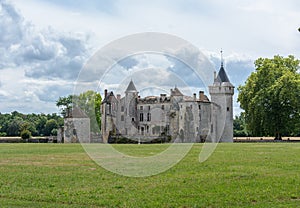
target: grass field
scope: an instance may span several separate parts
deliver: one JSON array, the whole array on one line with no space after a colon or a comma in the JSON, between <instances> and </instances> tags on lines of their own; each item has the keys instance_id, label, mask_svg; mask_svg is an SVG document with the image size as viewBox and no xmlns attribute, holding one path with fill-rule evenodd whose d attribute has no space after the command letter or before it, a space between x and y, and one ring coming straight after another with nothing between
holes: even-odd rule
<instances>
[{"instance_id":1,"label":"grass field","mask_svg":"<svg viewBox=\"0 0 300 208\"><path fill-rule=\"evenodd\" d=\"M107 171L95 164L85 153L80 144L0 144L0 207L300 207L300 144L286 143L270 143L236 144L219 144L212 156L205 163L198 163L198 157L202 144L196 144L185 158L174 167L159 175L143 178L133 178L117 175ZM128 152L134 155L147 155L147 153L159 152L167 147L163 145L119 145L115 147L121 151Z\"/></svg>"}]
</instances>

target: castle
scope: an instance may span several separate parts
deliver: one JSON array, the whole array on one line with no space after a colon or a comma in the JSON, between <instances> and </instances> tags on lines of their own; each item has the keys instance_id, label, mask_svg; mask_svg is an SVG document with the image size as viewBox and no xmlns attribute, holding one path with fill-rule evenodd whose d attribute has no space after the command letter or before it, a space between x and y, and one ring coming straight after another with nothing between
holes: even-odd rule
<instances>
[{"instance_id":1,"label":"castle","mask_svg":"<svg viewBox=\"0 0 300 208\"><path fill-rule=\"evenodd\" d=\"M125 92L125 96L118 95L116 97L113 92L104 91L104 98L101 106L102 118L101 129L103 142L108 142L111 137L117 135L141 142L146 142L152 139L166 137L175 142L233 142L233 102L234 86L231 84L225 71L222 62L218 74L214 73L214 83L209 87L210 101L203 91L199 91L198 96L195 92L192 96L186 96L176 87L170 90L170 95L164 94L160 94L160 96L149 96L142 98L139 95L133 81L131 80Z\"/></svg>"}]
</instances>

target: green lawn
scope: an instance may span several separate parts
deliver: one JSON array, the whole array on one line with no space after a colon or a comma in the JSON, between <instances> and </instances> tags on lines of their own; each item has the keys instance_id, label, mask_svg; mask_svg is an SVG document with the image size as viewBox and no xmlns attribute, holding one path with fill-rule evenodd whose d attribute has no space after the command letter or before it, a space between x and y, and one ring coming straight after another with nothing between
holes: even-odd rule
<instances>
[{"instance_id":1,"label":"green lawn","mask_svg":"<svg viewBox=\"0 0 300 208\"><path fill-rule=\"evenodd\" d=\"M219 144L216 150L206 162L199 164L198 159L202 144L195 144L188 155L178 164L164 173L154 176L142 178L133 178L121 176L107 171L96 164L86 155L80 144L0 144L0 207L300 207L300 143L267 143L235 144ZM164 150L168 145L117 145L116 148L124 152L129 152L134 155L149 155Z\"/></svg>"}]
</instances>

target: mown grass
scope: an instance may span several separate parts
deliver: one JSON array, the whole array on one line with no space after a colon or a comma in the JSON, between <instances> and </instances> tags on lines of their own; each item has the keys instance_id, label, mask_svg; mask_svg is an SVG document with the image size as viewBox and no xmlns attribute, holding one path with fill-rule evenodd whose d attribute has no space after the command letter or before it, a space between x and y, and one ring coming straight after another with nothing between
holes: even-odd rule
<instances>
[{"instance_id":1,"label":"mown grass","mask_svg":"<svg viewBox=\"0 0 300 208\"><path fill-rule=\"evenodd\" d=\"M201 144L194 145L188 155L174 167L159 175L142 178L133 178L121 176L107 171L96 164L86 155L80 144L0 144L0 207L299 207L300 203L300 144L283 143L269 144L235 144L219 144L212 156L204 163L198 163L198 156L202 146ZM115 145L118 150L135 155L152 155L165 149L167 145L154 144L156 145Z\"/></svg>"}]
</instances>

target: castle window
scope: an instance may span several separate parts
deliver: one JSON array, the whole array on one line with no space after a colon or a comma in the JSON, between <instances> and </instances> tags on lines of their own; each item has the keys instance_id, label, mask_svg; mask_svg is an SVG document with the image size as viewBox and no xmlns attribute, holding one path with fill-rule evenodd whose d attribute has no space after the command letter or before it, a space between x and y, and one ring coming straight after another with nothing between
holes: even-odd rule
<instances>
[{"instance_id":1,"label":"castle window","mask_svg":"<svg viewBox=\"0 0 300 208\"><path fill-rule=\"evenodd\" d=\"M191 110L192 109L192 105L190 105Z\"/></svg>"},{"instance_id":2,"label":"castle window","mask_svg":"<svg viewBox=\"0 0 300 208\"><path fill-rule=\"evenodd\" d=\"M121 106L121 112L124 112L124 106Z\"/></svg>"},{"instance_id":3,"label":"castle window","mask_svg":"<svg viewBox=\"0 0 300 208\"><path fill-rule=\"evenodd\" d=\"M121 121L124 121L124 115L121 115Z\"/></svg>"},{"instance_id":4,"label":"castle window","mask_svg":"<svg viewBox=\"0 0 300 208\"><path fill-rule=\"evenodd\" d=\"M231 87L229 87L229 90L231 90Z\"/></svg>"},{"instance_id":5,"label":"castle window","mask_svg":"<svg viewBox=\"0 0 300 208\"><path fill-rule=\"evenodd\" d=\"M150 106L148 106L148 110L150 111Z\"/></svg>"},{"instance_id":6,"label":"castle window","mask_svg":"<svg viewBox=\"0 0 300 208\"><path fill-rule=\"evenodd\" d=\"M136 121L134 120L136 119L132 118L132 122Z\"/></svg>"},{"instance_id":7,"label":"castle window","mask_svg":"<svg viewBox=\"0 0 300 208\"><path fill-rule=\"evenodd\" d=\"M211 124L211 133L213 133L213 124Z\"/></svg>"},{"instance_id":8,"label":"castle window","mask_svg":"<svg viewBox=\"0 0 300 208\"><path fill-rule=\"evenodd\" d=\"M141 127L141 134L144 135L144 127Z\"/></svg>"},{"instance_id":9,"label":"castle window","mask_svg":"<svg viewBox=\"0 0 300 208\"><path fill-rule=\"evenodd\" d=\"M164 105L163 106L162 104L161 109L164 110Z\"/></svg>"},{"instance_id":10,"label":"castle window","mask_svg":"<svg viewBox=\"0 0 300 208\"><path fill-rule=\"evenodd\" d=\"M151 121L151 114L149 113L147 113L147 121Z\"/></svg>"},{"instance_id":11,"label":"castle window","mask_svg":"<svg viewBox=\"0 0 300 208\"><path fill-rule=\"evenodd\" d=\"M143 106L140 106L140 110L142 111L143 110Z\"/></svg>"},{"instance_id":12,"label":"castle window","mask_svg":"<svg viewBox=\"0 0 300 208\"><path fill-rule=\"evenodd\" d=\"M146 126L147 133L149 133L149 126Z\"/></svg>"},{"instance_id":13,"label":"castle window","mask_svg":"<svg viewBox=\"0 0 300 208\"><path fill-rule=\"evenodd\" d=\"M145 120L143 118L143 113L140 113L140 121L141 121Z\"/></svg>"},{"instance_id":14,"label":"castle window","mask_svg":"<svg viewBox=\"0 0 300 208\"><path fill-rule=\"evenodd\" d=\"M198 105L199 109L200 111L201 109L201 105Z\"/></svg>"},{"instance_id":15,"label":"castle window","mask_svg":"<svg viewBox=\"0 0 300 208\"><path fill-rule=\"evenodd\" d=\"M221 87L219 87L219 91L221 91Z\"/></svg>"},{"instance_id":16,"label":"castle window","mask_svg":"<svg viewBox=\"0 0 300 208\"><path fill-rule=\"evenodd\" d=\"M168 124L166 127L166 133L169 134L170 126Z\"/></svg>"},{"instance_id":17,"label":"castle window","mask_svg":"<svg viewBox=\"0 0 300 208\"><path fill-rule=\"evenodd\" d=\"M227 111L229 111L229 107L227 107Z\"/></svg>"}]
</instances>

